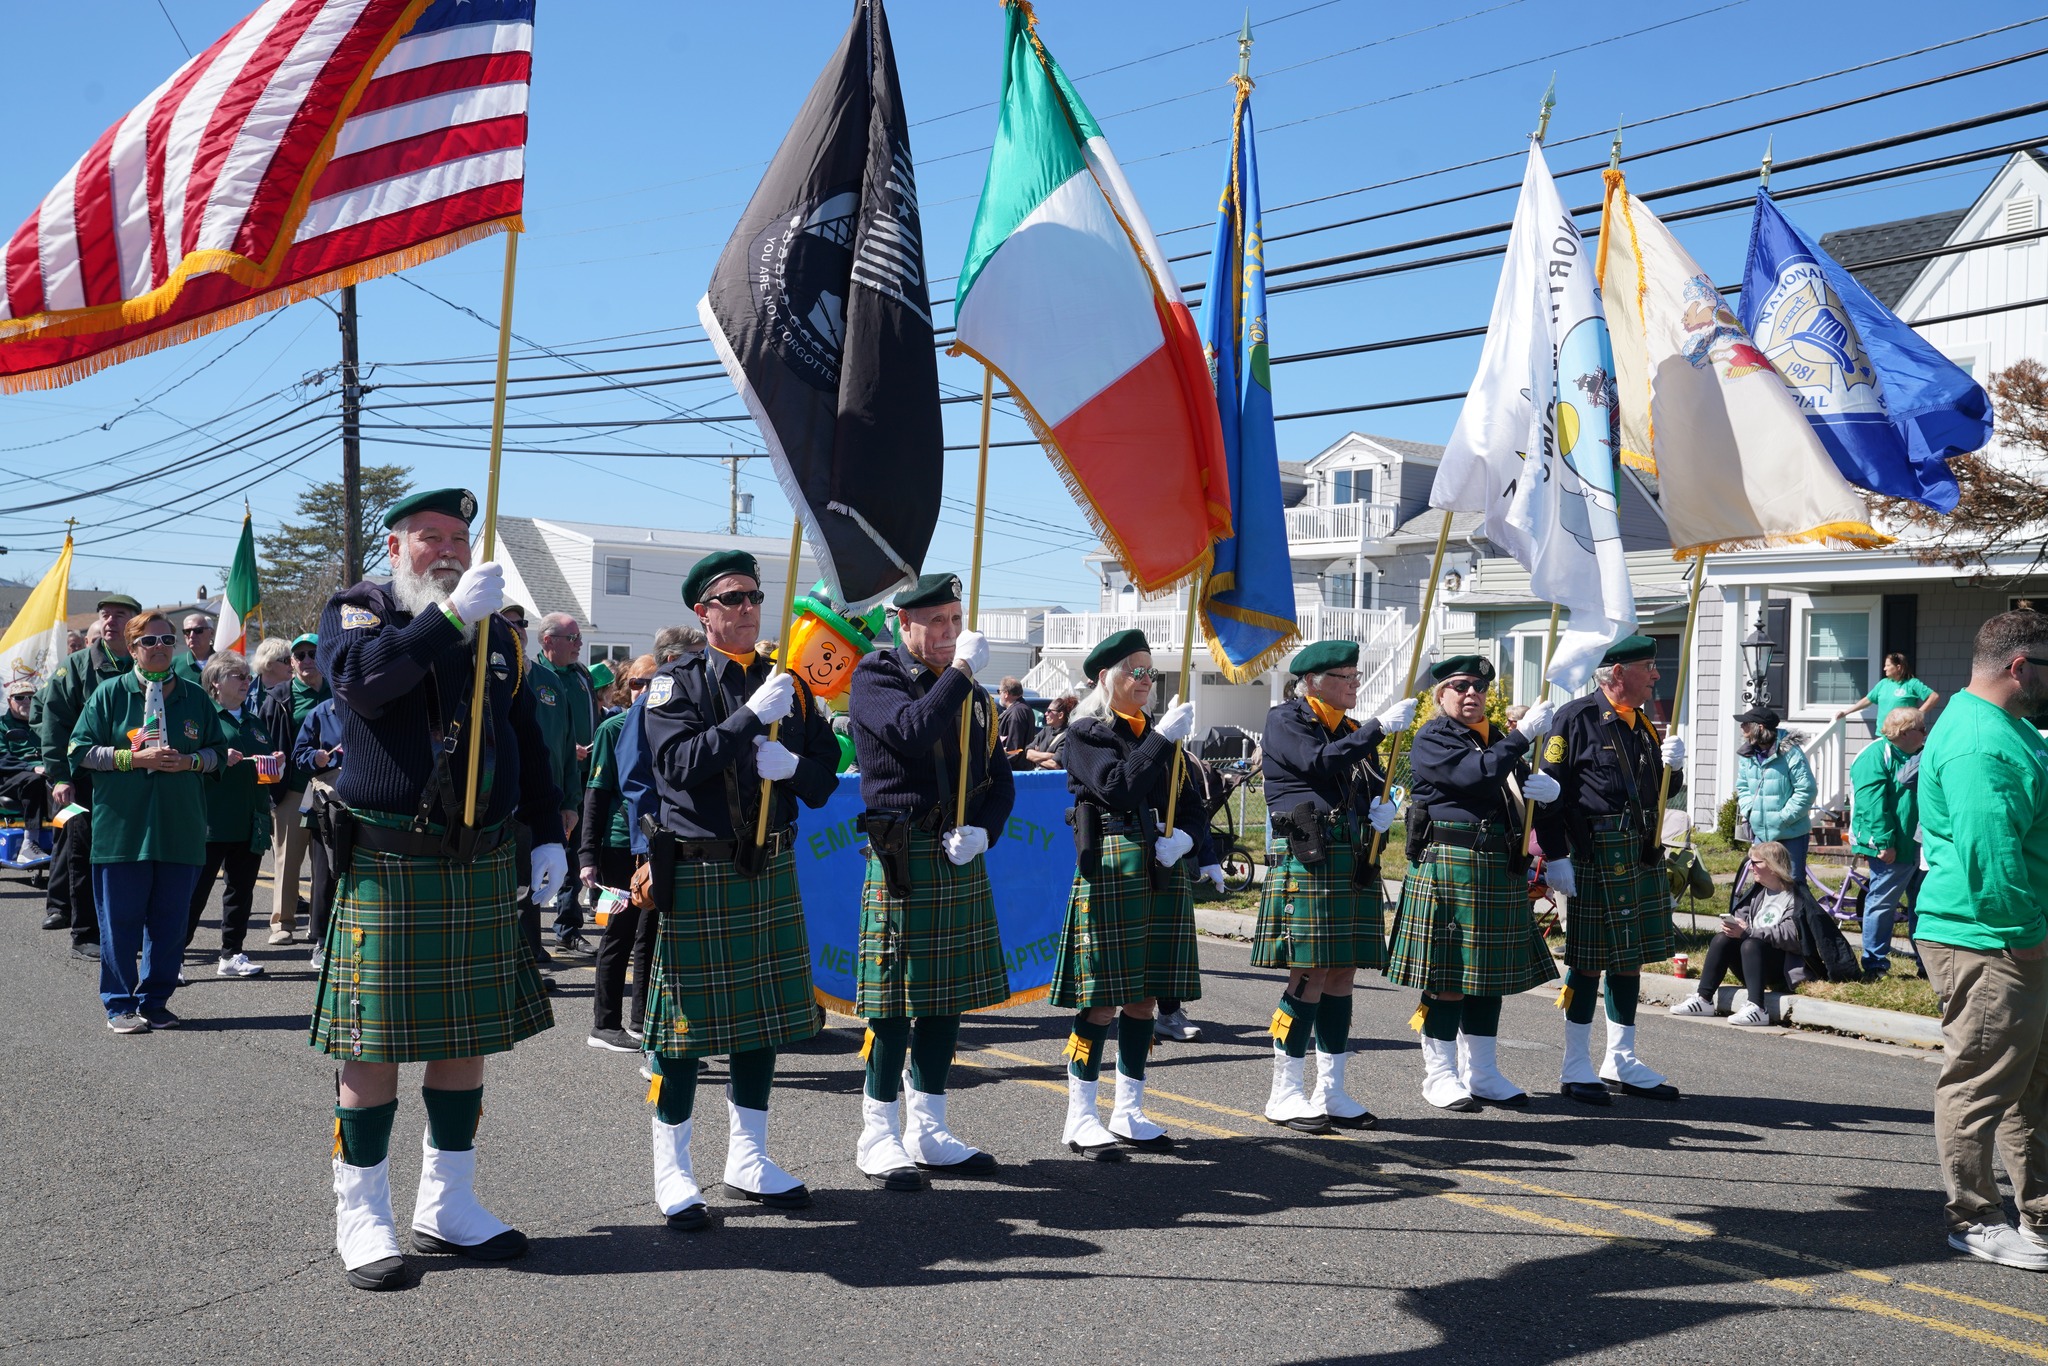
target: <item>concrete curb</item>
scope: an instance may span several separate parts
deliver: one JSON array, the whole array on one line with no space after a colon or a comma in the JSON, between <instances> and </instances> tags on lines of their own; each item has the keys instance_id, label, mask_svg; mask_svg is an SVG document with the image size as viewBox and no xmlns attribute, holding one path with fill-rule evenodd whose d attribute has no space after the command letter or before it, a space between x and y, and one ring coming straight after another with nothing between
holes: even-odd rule
<instances>
[{"instance_id":1,"label":"concrete curb","mask_svg":"<svg viewBox=\"0 0 2048 1366\"><path fill-rule=\"evenodd\" d=\"M1250 940L1254 935L1256 920L1254 915L1229 911L1196 907L1194 913L1198 933L1233 939Z\"/></svg>"},{"instance_id":2,"label":"concrete curb","mask_svg":"<svg viewBox=\"0 0 2048 1366\"><path fill-rule=\"evenodd\" d=\"M1766 992L1765 1009L1775 1023L1822 1029L1918 1048L1942 1047L1941 1023L1935 1018L1814 998ZM1646 973L1642 975L1641 1000L1669 1006L1697 992L1697 980ZM1717 1008L1724 1013L1732 1013L1746 998L1737 987L1723 986L1717 994Z\"/></svg>"}]
</instances>

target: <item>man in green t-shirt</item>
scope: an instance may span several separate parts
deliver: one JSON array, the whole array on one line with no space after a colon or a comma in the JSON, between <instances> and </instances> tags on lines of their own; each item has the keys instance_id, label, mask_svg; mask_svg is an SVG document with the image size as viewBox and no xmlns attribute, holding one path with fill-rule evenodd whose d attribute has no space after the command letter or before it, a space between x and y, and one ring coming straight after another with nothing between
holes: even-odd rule
<instances>
[{"instance_id":1,"label":"man in green t-shirt","mask_svg":"<svg viewBox=\"0 0 2048 1366\"><path fill-rule=\"evenodd\" d=\"M1851 821L1852 851L1870 860L1870 882L1862 916L1862 968L1868 978L1889 972L1892 937L1900 904L1916 889L1921 875L1916 757L1927 742L1928 720L1916 706L1898 706L1884 716L1879 739L1863 749L1849 770L1853 794Z\"/></svg>"},{"instance_id":2,"label":"man in green t-shirt","mask_svg":"<svg viewBox=\"0 0 2048 1366\"><path fill-rule=\"evenodd\" d=\"M1929 869L1919 897L1916 939L1930 979L1943 1000L1944 1061L1936 1089L1934 1120L1951 1247L1980 1259L2030 1270L2048 1271L2048 937L2048 747L2024 718L2048 709L2048 616L2021 609L1992 618L1977 633L1970 684L1952 702L1922 751L1919 813ZM1995 1146L2016 1189L2020 1227L2006 1224L1993 1164Z\"/></svg>"}]
</instances>

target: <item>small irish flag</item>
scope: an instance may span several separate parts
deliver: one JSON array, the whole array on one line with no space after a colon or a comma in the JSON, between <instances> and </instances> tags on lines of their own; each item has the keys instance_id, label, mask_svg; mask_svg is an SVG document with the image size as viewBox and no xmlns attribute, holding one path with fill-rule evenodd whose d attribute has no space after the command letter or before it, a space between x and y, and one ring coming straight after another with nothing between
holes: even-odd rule
<instances>
[{"instance_id":1,"label":"small irish flag","mask_svg":"<svg viewBox=\"0 0 2048 1366\"><path fill-rule=\"evenodd\" d=\"M1026 0L1010 0L998 129L956 296L957 352L972 355L1000 376L1110 550L1144 591L1157 592L1208 570L1214 541L1231 535L1228 471L1213 390L1195 324L1166 265L1166 258L1096 122L1036 34L1036 19Z\"/></svg>"},{"instance_id":2,"label":"small irish flag","mask_svg":"<svg viewBox=\"0 0 2048 1366\"><path fill-rule=\"evenodd\" d=\"M245 508L245 518L223 598L223 608L216 635L217 648L245 653L257 643L250 635L249 621L262 602L251 518Z\"/></svg>"}]
</instances>

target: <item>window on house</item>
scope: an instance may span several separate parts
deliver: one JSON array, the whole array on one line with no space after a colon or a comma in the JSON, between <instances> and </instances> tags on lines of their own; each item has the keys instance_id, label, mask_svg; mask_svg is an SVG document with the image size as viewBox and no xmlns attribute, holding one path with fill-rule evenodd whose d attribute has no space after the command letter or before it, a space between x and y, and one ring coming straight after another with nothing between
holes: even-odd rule
<instances>
[{"instance_id":1,"label":"window on house","mask_svg":"<svg viewBox=\"0 0 2048 1366\"><path fill-rule=\"evenodd\" d=\"M629 596L631 592L631 562L629 557L606 557L606 594L612 596Z\"/></svg>"},{"instance_id":2,"label":"window on house","mask_svg":"<svg viewBox=\"0 0 2048 1366\"><path fill-rule=\"evenodd\" d=\"M1374 471L1370 468L1360 469L1346 469L1335 471L1333 503L1339 504L1371 501L1372 497Z\"/></svg>"},{"instance_id":3,"label":"window on house","mask_svg":"<svg viewBox=\"0 0 2048 1366\"><path fill-rule=\"evenodd\" d=\"M1326 574L1323 579L1323 603L1327 606L1348 608L1354 605L1357 578L1354 573Z\"/></svg>"},{"instance_id":4,"label":"window on house","mask_svg":"<svg viewBox=\"0 0 2048 1366\"><path fill-rule=\"evenodd\" d=\"M1807 614L1805 703L1810 706L1845 706L1864 696L1870 682L1870 615L1867 611L1812 611Z\"/></svg>"},{"instance_id":5,"label":"window on house","mask_svg":"<svg viewBox=\"0 0 2048 1366\"><path fill-rule=\"evenodd\" d=\"M616 675L634 657L630 646L623 644L589 644L588 648L588 663L592 665L602 662L612 665Z\"/></svg>"}]
</instances>

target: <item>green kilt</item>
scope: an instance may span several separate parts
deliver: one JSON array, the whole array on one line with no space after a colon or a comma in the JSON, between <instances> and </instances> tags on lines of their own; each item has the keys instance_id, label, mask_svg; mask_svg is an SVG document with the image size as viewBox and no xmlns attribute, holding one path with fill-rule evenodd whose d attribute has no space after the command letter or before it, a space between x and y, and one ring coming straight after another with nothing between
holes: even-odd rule
<instances>
[{"instance_id":1,"label":"green kilt","mask_svg":"<svg viewBox=\"0 0 2048 1366\"><path fill-rule=\"evenodd\" d=\"M958 867L945 855L937 834L910 832L912 895L902 901L889 894L880 861L869 856L862 893L855 1011L864 1019L955 1015L1005 1004L1011 995L985 856Z\"/></svg>"},{"instance_id":2,"label":"green kilt","mask_svg":"<svg viewBox=\"0 0 2048 1366\"><path fill-rule=\"evenodd\" d=\"M1470 995L1501 996L1522 992L1560 976L1536 924L1524 879L1514 873L1504 852L1471 850L1434 843L1407 873L1393 931L1387 977L1398 985L1426 991L1455 991Z\"/></svg>"},{"instance_id":3,"label":"green kilt","mask_svg":"<svg viewBox=\"0 0 2048 1366\"><path fill-rule=\"evenodd\" d=\"M1267 873L1256 924L1251 963L1261 967L1385 967L1386 955L1383 898L1378 878L1365 887L1352 886L1352 873L1359 857L1348 840L1333 842L1324 860L1313 867L1302 864L1290 853Z\"/></svg>"},{"instance_id":4,"label":"green kilt","mask_svg":"<svg viewBox=\"0 0 2048 1366\"><path fill-rule=\"evenodd\" d=\"M1199 999L1201 987L1191 888L1184 859L1171 870L1172 890L1156 891L1152 888L1144 845L1126 835L1106 835L1092 877L1086 859L1076 873L1062 934L1050 996L1053 1006L1071 1009L1117 1006L1150 998Z\"/></svg>"},{"instance_id":5,"label":"green kilt","mask_svg":"<svg viewBox=\"0 0 2048 1366\"><path fill-rule=\"evenodd\" d=\"M312 1046L346 1061L405 1064L501 1053L554 1023L539 977L518 932L514 841L509 840L469 866L434 857L417 858L356 848L339 878L309 1032Z\"/></svg>"},{"instance_id":6,"label":"green kilt","mask_svg":"<svg viewBox=\"0 0 2048 1366\"><path fill-rule=\"evenodd\" d=\"M792 850L774 855L760 877L747 877L728 862L677 861L674 871L670 909L661 915L645 1029L645 1047L664 1056L701 1057L780 1047L812 1037L817 1031L809 951Z\"/></svg>"},{"instance_id":7,"label":"green kilt","mask_svg":"<svg viewBox=\"0 0 2048 1366\"><path fill-rule=\"evenodd\" d=\"M1634 971L1646 963L1661 961L1671 955L1673 944L1672 900L1661 855L1656 865L1644 866L1640 860L1641 838L1630 831L1595 832L1593 857L1573 863L1578 893L1567 902L1565 965L1584 971Z\"/></svg>"}]
</instances>

